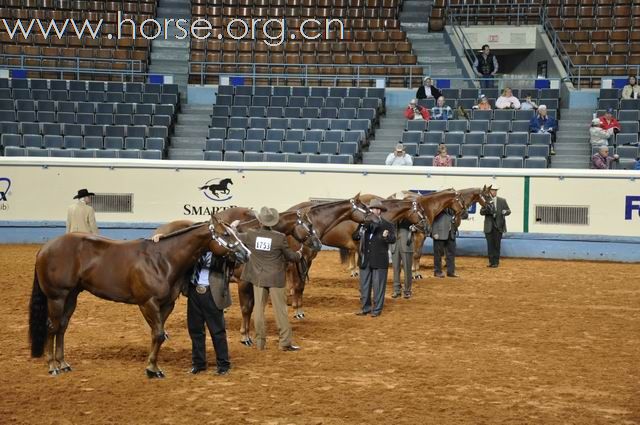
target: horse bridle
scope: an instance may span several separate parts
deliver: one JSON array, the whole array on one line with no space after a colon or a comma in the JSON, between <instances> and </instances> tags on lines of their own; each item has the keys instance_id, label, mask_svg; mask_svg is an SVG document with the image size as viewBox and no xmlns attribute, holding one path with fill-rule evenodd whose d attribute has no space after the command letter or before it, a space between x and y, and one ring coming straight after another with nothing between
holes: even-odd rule
<instances>
[{"instance_id":1,"label":"horse bridle","mask_svg":"<svg viewBox=\"0 0 640 425\"><path fill-rule=\"evenodd\" d=\"M364 215L365 219L369 216L373 214L370 208L362 203L362 206L358 206L355 201L355 199L350 199L350 202L352 207L352 211L357 211Z\"/></svg>"},{"instance_id":2,"label":"horse bridle","mask_svg":"<svg viewBox=\"0 0 640 425\"><path fill-rule=\"evenodd\" d=\"M420 224L412 224L413 228L422 232L426 232L428 226L428 222L424 214L424 210L420 204L416 201L412 201L412 210L411 208L412 213L417 215L420 220Z\"/></svg>"},{"instance_id":3,"label":"horse bridle","mask_svg":"<svg viewBox=\"0 0 640 425\"><path fill-rule=\"evenodd\" d=\"M297 217L296 223L296 227L298 226L302 227L306 234L305 238L299 238L294 231L292 235L296 241L303 245L313 236L317 236L317 232L313 228L313 224L304 216L307 220L303 220L303 214L299 209L296 213Z\"/></svg>"},{"instance_id":4,"label":"horse bridle","mask_svg":"<svg viewBox=\"0 0 640 425\"><path fill-rule=\"evenodd\" d=\"M231 228L231 227L221 222L222 225L226 230L224 234L220 234L216 232L214 223L210 220L208 227L210 231L212 239L221 246L231 252L234 252L237 246L242 245L242 243L239 238ZM235 242L229 242L221 236L228 236L231 231L231 235L235 238Z\"/></svg>"}]
</instances>

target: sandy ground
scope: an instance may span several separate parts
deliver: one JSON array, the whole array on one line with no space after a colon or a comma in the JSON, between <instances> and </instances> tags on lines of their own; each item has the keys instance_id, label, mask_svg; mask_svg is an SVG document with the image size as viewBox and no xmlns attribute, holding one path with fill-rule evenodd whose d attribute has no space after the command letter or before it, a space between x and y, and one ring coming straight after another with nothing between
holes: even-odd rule
<instances>
[{"instance_id":1,"label":"sandy ground","mask_svg":"<svg viewBox=\"0 0 640 425\"><path fill-rule=\"evenodd\" d=\"M417 282L412 300L387 298L383 315L377 318L355 316L358 306L357 281L347 276L336 252L323 252L314 264L305 300L307 320L294 322L294 339L304 349L296 354L279 352L275 338L269 339L267 352L258 352L239 343L240 316L236 298L226 317L233 367L230 376L190 375L190 342L186 328L186 302L181 297L166 327L171 339L162 346L160 364L167 376L165 380L148 380L143 372L149 345L149 330L137 307L104 301L86 293L81 294L66 337L66 358L75 371L56 377L49 377L44 359L30 359L27 338L27 313L37 246L0 246L1 289L0 306L1 331L0 422L4 424L114 424L163 423L232 424L364 424L640 424L640 265L505 259L500 269L487 269L483 258L458 258L459 279L425 279ZM426 275L432 275L429 257L422 259ZM270 336L276 333L269 307ZM215 361L209 341L209 359Z\"/></svg>"}]
</instances>

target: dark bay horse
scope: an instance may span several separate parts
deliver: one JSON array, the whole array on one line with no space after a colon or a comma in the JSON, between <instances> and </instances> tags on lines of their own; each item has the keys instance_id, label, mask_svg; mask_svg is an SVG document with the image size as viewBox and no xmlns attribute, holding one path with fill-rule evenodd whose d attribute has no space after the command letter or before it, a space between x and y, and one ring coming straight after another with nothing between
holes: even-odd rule
<instances>
[{"instance_id":1,"label":"dark bay horse","mask_svg":"<svg viewBox=\"0 0 640 425\"><path fill-rule=\"evenodd\" d=\"M70 371L71 367L64 359L64 337L70 318L74 311L79 293L84 290L106 300L130 304L137 304L151 329L151 348L145 372L149 378L161 378L165 376L157 364L158 351L166 338L164 325L173 308L186 275L193 267L203 251L210 248L213 241L215 255L223 256L233 252L236 261L245 262L251 253L240 241L234 229L213 217L209 222L200 223L164 236L157 244L150 240L118 241L82 233L69 233L48 242L39 251L36 258L34 281L30 304L29 332L32 357L41 357L47 348L49 373L53 375Z\"/></svg>"}]
</instances>

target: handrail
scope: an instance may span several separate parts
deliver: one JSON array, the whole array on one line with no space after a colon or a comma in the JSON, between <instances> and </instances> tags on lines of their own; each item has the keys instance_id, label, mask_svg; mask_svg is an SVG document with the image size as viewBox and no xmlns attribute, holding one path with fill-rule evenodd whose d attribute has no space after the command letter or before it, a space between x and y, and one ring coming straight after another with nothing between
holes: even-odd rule
<instances>
[{"instance_id":1,"label":"handrail","mask_svg":"<svg viewBox=\"0 0 640 425\"><path fill-rule=\"evenodd\" d=\"M469 62L469 64L473 69L473 65L477 57L469 41L463 31L461 30L460 25L456 25L457 23L454 15L447 15L447 18L454 34L458 41L461 45L465 56ZM475 77L475 70L473 70L474 74Z\"/></svg>"}]
</instances>

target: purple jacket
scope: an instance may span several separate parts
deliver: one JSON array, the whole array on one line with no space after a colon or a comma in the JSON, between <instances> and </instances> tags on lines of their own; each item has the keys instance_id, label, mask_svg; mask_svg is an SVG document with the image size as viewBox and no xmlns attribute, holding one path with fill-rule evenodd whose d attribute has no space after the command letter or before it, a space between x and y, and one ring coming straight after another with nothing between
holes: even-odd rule
<instances>
[{"instance_id":1,"label":"purple jacket","mask_svg":"<svg viewBox=\"0 0 640 425\"><path fill-rule=\"evenodd\" d=\"M597 153L592 156L591 161L591 169L609 169L611 165L612 162L616 161L616 159L610 156L606 157L604 157L599 153Z\"/></svg>"}]
</instances>

